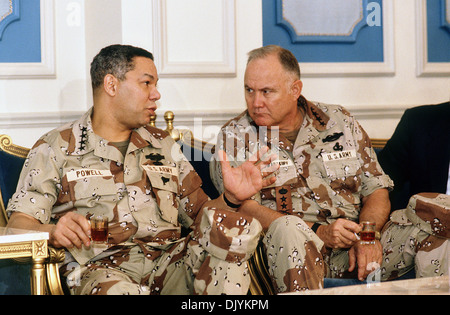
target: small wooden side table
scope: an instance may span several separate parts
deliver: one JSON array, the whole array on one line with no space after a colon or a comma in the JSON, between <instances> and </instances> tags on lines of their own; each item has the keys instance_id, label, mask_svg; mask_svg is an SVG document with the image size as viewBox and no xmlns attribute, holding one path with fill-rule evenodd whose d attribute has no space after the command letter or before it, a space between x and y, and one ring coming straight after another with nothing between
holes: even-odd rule
<instances>
[{"instance_id":1,"label":"small wooden side table","mask_svg":"<svg viewBox=\"0 0 450 315\"><path fill-rule=\"evenodd\" d=\"M22 258L26 258L30 257L32 259L31 282L31 290L33 295L44 295L46 290L45 260L48 256L48 244L49 234L46 232L41 232L8 228L4 227L0 227L0 259Z\"/></svg>"}]
</instances>

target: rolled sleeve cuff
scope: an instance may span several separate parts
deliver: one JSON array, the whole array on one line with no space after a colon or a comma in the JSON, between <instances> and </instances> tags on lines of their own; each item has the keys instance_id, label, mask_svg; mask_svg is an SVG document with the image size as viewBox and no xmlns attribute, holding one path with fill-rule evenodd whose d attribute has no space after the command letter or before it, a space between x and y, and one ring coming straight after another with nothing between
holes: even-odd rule
<instances>
[{"instance_id":1,"label":"rolled sleeve cuff","mask_svg":"<svg viewBox=\"0 0 450 315\"><path fill-rule=\"evenodd\" d=\"M372 177L367 183L363 183L361 192L363 196L368 196L378 189L382 189L383 188L388 189L388 191L392 191L394 187L394 183L393 182L388 175L379 175L381 176Z\"/></svg>"},{"instance_id":2,"label":"rolled sleeve cuff","mask_svg":"<svg viewBox=\"0 0 450 315\"><path fill-rule=\"evenodd\" d=\"M262 230L261 224L254 218L235 212L213 208L204 208L201 223L195 228L195 233L201 246L212 255L222 260L235 263L243 262L249 259L256 249Z\"/></svg>"}]
</instances>

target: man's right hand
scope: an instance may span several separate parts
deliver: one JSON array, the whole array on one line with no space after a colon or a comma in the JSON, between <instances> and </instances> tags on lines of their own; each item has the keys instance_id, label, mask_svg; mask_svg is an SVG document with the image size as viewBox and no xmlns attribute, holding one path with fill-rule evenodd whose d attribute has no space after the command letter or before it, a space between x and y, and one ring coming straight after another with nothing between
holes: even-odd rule
<instances>
[{"instance_id":1,"label":"man's right hand","mask_svg":"<svg viewBox=\"0 0 450 315\"><path fill-rule=\"evenodd\" d=\"M60 247L71 248L76 247L81 249L83 244L88 247L90 246L90 223L86 218L79 214L73 212L69 212L60 218L57 225L51 224L43 224L32 216L19 212L13 212L9 221L7 227L11 228L24 229L36 231L49 232L49 244L56 248L62 248Z\"/></svg>"},{"instance_id":2,"label":"man's right hand","mask_svg":"<svg viewBox=\"0 0 450 315\"><path fill-rule=\"evenodd\" d=\"M66 248L73 248L74 246L80 249L82 248L82 244L89 248L90 244L90 223L86 218L79 214L73 212L69 212L60 218L58 222L53 228L50 233L50 237L49 241L51 245L57 248L65 247Z\"/></svg>"},{"instance_id":3,"label":"man's right hand","mask_svg":"<svg viewBox=\"0 0 450 315\"><path fill-rule=\"evenodd\" d=\"M358 234L361 230L361 226L355 222L345 219L339 219L329 225L323 225L317 230L317 234L322 240L327 248L337 249L344 248L350 248L359 240L355 233Z\"/></svg>"}]
</instances>

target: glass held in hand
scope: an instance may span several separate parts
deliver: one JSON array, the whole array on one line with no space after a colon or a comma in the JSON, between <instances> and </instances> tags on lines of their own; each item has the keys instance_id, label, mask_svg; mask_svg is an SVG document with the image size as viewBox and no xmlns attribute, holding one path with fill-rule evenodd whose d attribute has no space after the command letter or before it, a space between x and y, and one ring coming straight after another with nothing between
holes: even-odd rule
<instances>
[{"instance_id":1,"label":"glass held in hand","mask_svg":"<svg viewBox=\"0 0 450 315\"><path fill-rule=\"evenodd\" d=\"M98 215L94 215L90 218L91 232L91 238L94 243L107 243L108 235L108 217L106 216Z\"/></svg>"},{"instance_id":2,"label":"glass held in hand","mask_svg":"<svg viewBox=\"0 0 450 315\"><path fill-rule=\"evenodd\" d=\"M361 222L362 228L361 232L359 233L360 241L361 244L375 244L375 229L376 225L375 222L363 221L365 222Z\"/></svg>"}]
</instances>

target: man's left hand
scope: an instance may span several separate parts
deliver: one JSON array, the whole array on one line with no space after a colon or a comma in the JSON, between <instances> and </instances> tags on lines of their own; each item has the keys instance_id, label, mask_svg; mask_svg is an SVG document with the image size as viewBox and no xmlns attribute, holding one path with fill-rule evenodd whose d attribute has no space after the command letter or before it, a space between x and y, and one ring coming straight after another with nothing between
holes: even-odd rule
<instances>
[{"instance_id":1,"label":"man's left hand","mask_svg":"<svg viewBox=\"0 0 450 315\"><path fill-rule=\"evenodd\" d=\"M276 177L271 175L279 168L278 164L269 165L277 156L265 156L269 149L266 147L259 151L247 161L238 167L232 168L229 163L225 152L221 150L219 152L219 156L222 169L224 186L225 190L226 198L233 203L240 204L260 191L264 187L271 185L276 181Z\"/></svg>"},{"instance_id":2,"label":"man's left hand","mask_svg":"<svg viewBox=\"0 0 450 315\"><path fill-rule=\"evenodd\" d=\"M371 269L370 267L368 271L367 266L373 262L378 263L376 264L381 265L382 261L382 246L379 240L375 240L375 244L362 244L358 241L349 251L349 272L352 272L355 268L357 263L358 267L358 279L362 281L366 279L369 274L375 270Z\"/></svg>"}]
</instances>

